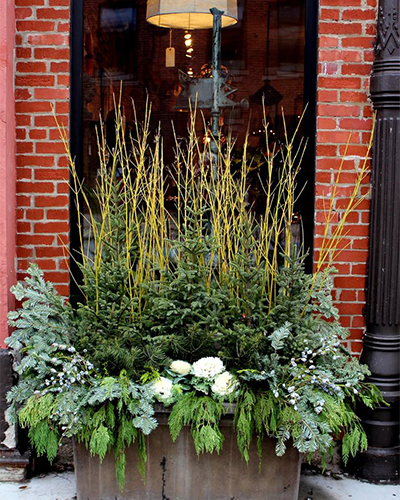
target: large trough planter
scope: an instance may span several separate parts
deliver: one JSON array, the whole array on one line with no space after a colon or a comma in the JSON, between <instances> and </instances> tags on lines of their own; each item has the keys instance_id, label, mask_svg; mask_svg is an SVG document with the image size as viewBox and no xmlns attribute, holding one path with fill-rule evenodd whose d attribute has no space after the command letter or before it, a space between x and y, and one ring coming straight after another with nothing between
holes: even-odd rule
<instances>
[{"instance_id":1,"label":"large trough planter","mask_svg":"<svg viewBox=\"0 0 400 500\"><path fill-rule=\"evenodd\" d=\"M197 456L189 427L185 427L174 444L171 439L166 414L158 414L159 427L147 437L147 446L146 483L144 483L137 469L137 462L135 445L127 450L126 484L123 493L119 490L115 477L115 466L113 454L107 454L102 464L97 456L92 457L83 444L75 443L74 454L78 500L265 500L298 500L301 460L299 452L289 446L283 458L275 455L275 440L267 437L263 443L263 458L260 466L255 441L250 451L250 461L247 466L238 450L232 424L232 415L224 416L221 421L221 429L225 438L223 450L220 454L206 454Z\"/></svg>"}]
</instances>

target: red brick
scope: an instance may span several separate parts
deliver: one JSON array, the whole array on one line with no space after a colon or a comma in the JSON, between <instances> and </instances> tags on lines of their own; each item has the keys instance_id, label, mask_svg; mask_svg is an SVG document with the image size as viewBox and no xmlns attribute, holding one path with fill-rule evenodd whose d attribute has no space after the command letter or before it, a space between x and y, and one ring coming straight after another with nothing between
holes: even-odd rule
<instances>
[{"instance_id":1,"label":"red brick","mask_svg":"<svg viewBox=\"0 0 400 500\"><path fill-rule=\"evenodd\" d=\"M20 75L15 77L15 83L16 87L23 87L27 86L32 87L44 87L53 86L55 83L55 79L53 75L47 75L26 75L22 76ZM44 64L43 62L39 64Z\"/></svg>"},{"instance_id":2,"label":"red brick","mask_svg":"<svg viewBox=\"0 0 400 500\"><path fill-rule=\"evenodd\" d=\"M15 11L15 18L18 19L26 19L32 17L33 13L32 9L30 8L16 8Z\"/></svg>"},{"instance_id":3,"label":"red brick","mask_svg":"<svg viewBox=\"0 0 400 500\"><path fill-rule=\"evenodd\" d=\"M35 250L36 254L38 258L48 257L63 257L64 255L65 250L61 247L57 246L37 246Z\"/></svg>"},{"instance_id":4,"label":"red brick","mask_svg":"<svg viewBox=\"0 0 400 500\"><path fill-rule=\"evenodd\" d=\"M69 23L65 23L59 22L58 25L57 31L60 32L69 32L70 30L70 25Z\"/></svg>"},{"instance_id":5,"label":"red brick","mask_svg":"<svg viewBox=\"0 0 400 500\"><path fill-rule=\"evenodd\" d=\"M352 274L354 275L358 275L365 276L367 272L367 265L365 264L353 264L352 267Z\"/></svg>"},{"instance_id":6,"label":"red brick","mask_svg":"<svg viewBox=\"0 0 400 500\"><path fill-rule=\"evenodd\" d=\"M46 169L35 169L35 171L34 176L35 180L68 180L69 178L69 170L67 169L48 169L44 168Z\"/></svg>"},{"instance_id":7,"label":"red brick","mask_svg":"<svg viewBox=\"0 0 400 500\"><path fill-rule=\"evenodd\" d=\"M366 48L372 49L374 44L374 41L372 37L362 37L358 36L360 37L347 37L342 39L341 41L342 47L347 48L345 47Z\"/></svg>"},{"instance_id":8,"label":"red brick","mask_svg":"<svg viewBox=\"0 0 400 500\"><path fill-rule=\"evenodd\" d=\"M56 261L52 259L39 259L35 261L39 266L42 270L56 270L57 266L56 265Z\"/></svg>"},{"instance_id":9,"label":"red brick","mask_svg":"<svg viewBox=\"0 0 400 500\"><path fill-rule=\"evenodd\" d=\"M70 268L69 264L69 260L67 257L59 262L59 269L62 270L68 270L68 272Z\"/></svg>"},{"instance_id":10,"label":"red brick","mask_svg":"<svg viewBox=\"0 0 400 500\"><path fill-rule=\"evenodd\" d=\"M69 9L64 9L42 8L38 8L36 11L38 20L39 19L69 19L70 16Z\"/></svg>"},{"instance_id":11,"label":"red brick","mask_svg":"<svg viewBox=\"0 0 400 500\"><path fill-rule=\"evenodd\" d=\"M64 99L68 99L69 97L69 90L67 89L60 89L56 88L52 89L44 88L38 88L36 89L35 90L35 98L38 99L46 99L51 100Z\"/></svg>"},{"instance_id":12,"label":"red brick","mask_svg":"<svg viewBox=\"0 0 400 500\"><path fill-rule=\"evenodd\" d=\"M367 155L368 150L368 146L366 145L350 145L347 149L345 145L341 145L340 147L339 145L339 154L344 156L345 152L348 155L355 156L359 156L363 158Z\"/></svg>"},{"instance_id":13,"label":"red brick","mask_svg":"<svg viewBox=\"0 0 400 500\"><path fill-rule=\"evenodd\" d=\"M33 256L33 250L32 248L22 247L18 247L17 250L17 254L18 258L32 258Z\"/></svg>"},{"instance_id":14,"label":"red brick","mask_svg":"<svg viewBox=\"0 0 400 500\"><path fill-rule=\"evenodd\" d=\"M318 82L319 87L331 89L360 89L361 85L361 79L354 77L332 77L326 76L328 77L319 77Z\"/></svg>"},{"instance_id":15,"label":"red brick","mask_svg":"<svg viewBox=\"0 0 400 500\"><path fill-rule=\"evenodd\" d=\"M19 113L32 113L47 112L51 111L51 106L49 102L17 102L15 106L16 112Z\"/></svg>"},{"instance_id":16,"label":"red brick","mask_svg":"<svg viewBox=\"0 0 400 500\"><path fill-rule=\"evenodd\" d=\"M337 148L336 146L320 144L317 144L317 156L322 156L322 157L326 156L330 157L331 156L335 156L337 152Z\"/></svg>"},{"instance_id":17,"label":"red brick","mask_svg":"<svg viewBox=\"0 0 400 500\"><path fill-rule=\"evenodd\" d=\"M348 118L344 118L339 120L339 122L340 128L348 130L366 130L370 131L371 129L372 123L370 119L364 119Z\"/></svg>"},{"instance_id":18,"label":"red brick","mask_svg":"<svg viewBox=\"0 0 400 500\"><path fill-rule=\"evenodd\" d=\"M55 127L56 125L56 121L55 117L51 114L51 115L40 116L36 116L34 120L35 124L35 126L42 127ZM68 125L68 120L63 117L61 117L57 116L57 120L61 124Z\"/></svg>"},{"instance_id":19,"label":"red brick","mask_svg":"<svg viewBox=\"0 0 400 500\"><path fill-rule=\"evenodd\" d=\"M20 233L30 233L31 231L31 224L32 223L23 221L25 222L18 221L17 224L17 232Z\"/></svg>"},{"instance_id":20,"label":"red brick","mask_svg":"<svg viewBox=\"0 0 400 500\"><path fill-rule=\"evenodd\" d=\"M346 316L341 316L339 320L341 325L346 328L350 327L351 323L351 321L350 317Z\"/></svg>"},{"instance_id":21,"label":"red brick","mask_svg":"<svg viewBox=\"0 0 400 500\"><path fill-rule=\"evenodd\" d=\"M47 212L47 218L53 220L69 220L69 210L67 209L48 209Z\"/></svg>"},{"instance_id":22,"label":"red brick","mask_svg":"<svg viewBox=\"0 0 400 500\"><path fill-rule=\"evenodd\" d=\"M51 193L54 191L54 187L53 183L47 182L33 182L21 181L17 181L17 193Z\"/></svg>"},{"instance_id":23,"label":"red brick","mask_svg":"<svg viewBox=\"0 0 400 500\"><path fill-rule=\"evenodd\" d=\"M18 193L16 197L17 201L17 207L30 207L31 205L31 201L32 201L30 196L23 195L19 194Z\"/></svg>"},{"instance_id":24,"label":"red brick","mask_svg":"<svg viewBox=\"0 0 400 500\"><path fill-rule=\"evenodd\" d=\"M335 119L331 118L327 118L319 117L317 121L318 125L318 129L335 129L337 125L337 123Z\"/></svg>"},{"instance_id":25,"label":"red brick","mask_svg":"<svg viewBox=\"0 0 400 500\"><path fill-rule=\"evenodd\" d=\"M323 20L339 20L340 13L339 9L331 9L323 8L321 9L320 10L319 17L320 21Z\"/></svg>"},{"instance_id":26,"label":"red brick","mask_svg":"<svg viewBox=\"0 0 400 500\"><path fill-rule=\"evenodd\" d=\"M69 197L64 195L64 196L58 195L60 196L35 196L35 206L38 207L63 207L68 206L69 202Z\"/></svg>"},{"instance_id":27,"label":"red brick","mask_svg":"<svg viewBox=\"0 0 400 500\"><path fill-rule=\"evenodd\" d=\"M322 22L319 26L319 33L323 34L327 34L342 35L342 34L349 35L347 34L353 35L357 35L355 34L362 35L362 23L336 23Z\"/></svg>"},{"instance_id":28,"label":"red brick","mask_svg":"<svg viewBox=\"0 0 400 500\"><path fill-rule=\"evenodd\" d=\"M57 85L62 86L69 86L70 84L70 79L69 75L58 75L57 78Z\"/></svg>"},{"instance_id":29,"label":"red brick","mask_svg":"<svg viewBox=\"0 0 400 500\"><path fill-rule=\"evenodd\" d=\"M346 223L359 223L359 213L355 211L350 213L349 213L346 218ZM353 249L354 247L354 242L353 240L352 247Z\"/></svg>"},{"instance_id":30,"label":"red brick","mask_svg":"<svg viewBox=\"0 0 400 500\"><path fill-rule=\"evenodd\" d=\"M68 45L68 36L59 34L34 34L32 35L28 35L27 39L29 44L34 45L41 45L45 46L52 45Z\"/></svg>"},{"instance_id":31,"label":"red brick","mask_svg":"<svg viewBox=\"0 0 400 500\"><path fill-rule=\"evenodd\" d=\"M360 106L348 106L329 104L320 104L318 107L318 115L321 116L360 116Z\"/></svg>"},{"instance_id":32,"label":"red brick","mask_svg":"<svg viewBox=\"0 0 400 500\"><path fill-rule=\"evenodd\" d=\"M316 173L316 182L319 183L331 183L332 179L331 173L318 171Z\"/></svg>"},{"instance_id":33,"label":"red brick","mask_svg":"<svg viewBox=\"0 0 400 500\"><path fill-rule=\"evenodd\" d=\"M32 153L33 151L33 144L32 142L22 141L17 141L16 145L16 149L17 153Z\"/></svg>"},{"instance_id":34,"label":"red brick","mask_svg":"<svg viewBox=\"0 0 400 500\"><path fill-rule=\"evenodd\" d=\"M54 222L36 222L34 225L34 232L37 233L57 233L68 232L69 228L69 223L67 222L58 221Z\"/></svg>"},{"instance_id":35,"label":"red brick","mask_svg":"<svg viewBox=\"0 0 400 500\"><path fill-rule=\"evenodd\" d=\"M56 102L56 108L55 106L56 112L57 113L64 114L68 114L69 112L69 102Z\"/></svg>"},{"instance_id":36,"label":"red brick","mask_svg":"<svg viewBox=\"0 0 400 500\"><path fill-rule=\"evenodd\" d=\"M64 193L68 193L70 192L70 188L68 183L66 182L62 182L64 183L58 183L57 188L57 193L61 193L60 194Z\"/></svg>"},{"instance_id":37,"label":"red brick","mask_svg":"<svg viewBox=\"0 0 400 500\"><path fill-rule=\"evenodd\" d=\"M31 98L32 96L32 92L31 94L30 90L22 88L16 88L15 91L15 99L16 101L27 100Z\"/></svg>"},{"instance_id":38,"label":"red brick","mask_svg":"<svg viewBox=\"0 0 400 500\"><path fill-rule=\"evenodd\" d=\"M69 160L67 156L60 156L58 160L58 166L61 167L69 167L70 165Z\"/></svg>"},{"instance_id":39,"label":"red brick","mask_svg":"<svg viewBox=\"0 0 400 500\"><path fill-rule=\"evenodd\" d=\"M354 91L341 91L340 94L340 102L346 103L345 102L353 103L358 102L364 103L368 101L368 98L366 93L362 91L358 92Z\"/></svg>"},{"instance_id":40,"label":"red brick","mask_svg":"<svg viewBox=\"0 0 400 500\"><path fill-rule=\"evenodd\" d=\"M61 140L60 132L58 128L53 128L49 130L49 136L50 140L54 140L59 141Z\"/></svg>"},{"instance_id":41,"label":"red brick","mask_svg":"<svg viewBox=\"0 0 400 500\"><path fill-rule=\"evenodd\" d=\"M338 38L336 37L323 36L319 36L318 43L320 48L334 48L338 47Z\"/></svg>"},{"instance_id":42,"label":"red brick","mask_svg":"<svg viewBox=\"0 0 400 500\"><path fill-rule=\"evenodd\" d=\"M55 22L46 21L28 20L23 21L16 21L16 27L18 32L28 31L29 32L53 32L55 28Z\"/></svg>"},{"instance_id":43,"label":"red brick","mask_svg":"<svg viewBox=\"0 0 400 500\"><path fill-rule=\"evenodd\" d=\"M352 277L344 276L337 276L339 277L335 277L334 282L336 288L341 289L351 289L358 288L363 289L365 286L365 277L358 277L350 276Z\"/></svg>"},{"instance_id":44,"label":"red brick","mask_svg":"<svg viewBox=\"0 0 400 500\"><path fill-rule=\"evenodd\" d=\"M345 302L349 302L350 301L355 302L357 299L357 294L355 290L345 290L340 292L340 300Z\"/></svg>"},{"instance_id":45,"label":"red brick","mask_svg":"<svg viewBox=\"0 0 400 500\"><path fill-rule=\"evenodd\" d=\"M61 271L55 272L46 272L45 270L44 274L44 278L49 281L53 283L68 283L69 281L69 274L70 273Z\"/></svg>"},{"instance_id":46,"label":"red brick","mask_svg":"<svg viewBox=\"0 0 400 500\"><path fill-rule=\"evenodd\" d=\"M44 5L45 0L15 0L15 5L18 6L39 6Z\"/></svg>"},{"instance_id":47,"label":"red brick","mask_svg":"<svg viewBox=\"0 0 400 500\"><path fill-rule=\"evenodd\" d=\"M348 234L351 236L368 236L369 234L369 226L365 225L355 225L353 226L347 225L346 228L349 232Z\"/></svg>"},{"instance_id":48,"label":"red brick","mask_svg":"<svg viewBox=\"0 0 400 500\"><path fill-rule=\"evenodd\" d=\"M353 239L352 245L352 249L368 249L369 247L369 239L367 238L363 238L359 239ZM366 226L366 233L368 236L369 232L369 226Z\"/></svg>"},{"instance_id":49,"label":"red brick","mask_svg":"<svg viewBox=\"0 0 400 500\"><path fill-rule=\"evenodd\" d=\"M320 6L322 7L326 6L328 7L332 7L334 6L343 7L345 3L347 7L354 6L354 7L361 6L361 0L320 0Z\"/></svg>"},{"instance_id":50,"label":"red brick","mask_svg":"<svg viewBox=\"0 0 400 500\"><path fill-rule=\"evenodd\" d=\"M358 290L357 293L358 301L363 302L367 301L366 300L366 291L364 290Z\"/></svg>"},{"instance_id":51,"label":"red brick","mask_svg":"<svg viewBox=\"0 0 400 500\"><path fill-rule=\"evenodd\" d=\"M28 73L39 73L43 72L43 74L46 70L46 66L45 62L17 62L16 69L17 72Z\"/></svg>"},{"instance_id":52,"label":"red brick","mask_svg":"<svg viewBox=\"0 0 400 500\"><path fill-rule=\"evenodd\" d=\"M50 157L37 156L37 155L33 156L29 155L17 155L16 160L17 166L38 166L49 167L54 166L54 158Z\"/></svg>"},{"instance_id":53,"label":"red brick","mask_svg":"<svg viewBox=\"0 0 400 500\"><path fill-rule=\"evenodd\" d=\"M62 60L64 59L69 60L69 48L36 48L34 52L35 58L40 59L49 59Z\"/></svg>"},{"instance_id":54,"label":"red brick","mask_svg":"<svg viewBox=\"0 0 400 500\"><path fill-rule=\"evenodd\" d=\"M31 131L30 129L29 135L31 139L45 139L47 136L47 130L45 129L32 129Z\"/></svg>"},{"instance_id":55,"label":"red brick","mask_svg":"<svg viewBox=\"0 0 400 500\"><path fill-rule=\"evenodd\" d=\"M362 58L362 55L360 51L348 50L321 50L319 54L319 61L334 61L355 62L361 62Z\"/></svg>"},{"instance_id":56,"label":"red brick","mask_svg":"<svg viewBox=\"0 0 400 500\"><path fill-rule=\"evenodd\" d=\"M31 220L40 220L44 218L44 210L40 209L29 209L25 211L26 217L26 219Z\"/></svg>"},{"instance_id":57,"label":"red brick","mask_svg":"<svg viewBox=\"0 0 400 500\"><path fill-rule=\"evenodd\" d=\"M350 350L353 355L358 355L362 352L363 346L363 342L351 341L350 344ZM358 329L357 332L357 338L361 339L363 335L363 330ZM350 338L354 338L352 331L351 334ZM356 330L352 329L350 330L354 331Z\"/></svg>"},{"instance_id":58,"label":"red brick","mask_svg":"<svg viewBox=\"0 0 400 500\"><path fill-rule=\"evenodd\" d=\"M341 250L337 258L338 261L347 262L365 262L367 258L368 254L368 252L363 250Z\"/></svg>"},{"instance_id":59,"label":"red brick","mask_svg":"<svg viewBox=\"0 0 400 500\"><path fill-rule=\"evenodd\" d=\"M342 74L345 75L363 75L365 76L370 74L372 69L370 64L343 64L341 70Z\"/></svg>"},{"instance_id":60,"label":"red brick","mask_svg":"<svg viewBox=\"0 0 400 500\"><path fill-rule=\"evenodd\" d=\"M65 153L65 147L63 143L61 142L37 142L36 145L36 153L45 154L60 154Z\"/></svg>"},{"instance_id":61,"label":"red brick","mask_svg":"<svg viewBox=\"0 0 400 500\"><path fill-rule=\"evenodd\" d=\"M18 128L16 130L16 139L19 140L24 140L26 137L26 129L22 129Z\"/></svg>"},{"instance_id":62,"label":"red brick","mask_svg":"<svg viewBox=\"0 0 400 500\"><path fill-rule=\"evenodd\" d=\"M51 62L50 67L51 72L54 73L68 73L69 71L69 63L67 62Z\"/></svg>"},{"instance_id":63,"label":"red brick","mask_svg":"<svg viewBox=\"0 0 400 500\"><path fill-rule=\"evenodd\" d=\"M341 144L346 143L349 139L349 137L352 142L357 141L358 134L352 134L350 135L348 131L334 131L318 131L317 136L317 141L325 143L332 143Z\"/></svg>"},{"instance_id":64,"label":"red brick","mask_svg":"<svg viewBox=\"0 0 400 500\"><path fill-rule=\"evenodd\" d=\"M16 239L16 241L18 246L32 245L50 245L54 243L55 237L52 235L40 235L34 234L36 235L24 234L17 234Z\"/></svg>"},{"instance_id":65,"label":"red brick","mask_svg":"<svg viewBox=\"0 0 400 500\"><path fill-rule=\"evenodd\" d=\"M365 304L357 303L338 303L337 305L340 314L353 315L361 315L363 311L364 305Z\"/></svg>"},{"instance_id":66,"label":"red brick","mask_svg":"<svg viewBox=\"0 0 400 500\"><path fill-rule=\"evenodd\" d=\"M16 117L16 125L19 126L27 126L31 125L31 116L29 115L24 115L18 114Z\"/></svg>"},{"instance_id":67,"label":"red brick","mask_svg":"<svg viewBox=\"0 0 400 500\"><path fill-rule=\"evenodd\" d=\"M318 102L337 102L338 98L338 91L334 90L319 90L317 100L318 98Z\"/></svg>"},{"instance_id":68,"label":"red brick","mask_svg":"<svg viewBox=\"0 0 400 500\"><path fill-rule=\"evenodd\" d=\"M373 37L376 35L376 24L374 23L370 24L365 26L365 33L370 36Z\"/></svg>"},{"instance_id":69,"label":"red brick","mask_svg":"<svg viewBox=\"0 0 400 500\"><path fill-rule=\"evenodd\" d=\"M376 18L376 14L375 9L368 9L365 8L361 9L351 9L343 10L342 15L342 19L345 20L353 20L357 21L364 20L375 20Z\"/></svg>"},{"instance_id":70,"label":"red brick","mask_svg":"<svg viewBox=\"0 0 400 500\"><path fill-rule=\"evenodd\" d=\"M70 286L66 285L55 284L54 287L60 296L67 297L69 296L69 287Z\"/></svg>"},{"instance_id":71,"label":"red brick","mask_svg":"<svg viewBox=\"0 0 400 500\"><path fill-rule=\"evenodd\" d=\"M30 58L32 54L32 50L30 48L24 47L16 47L16 51L15 54L17 59L28 59Z\"/></svg>"}]
</instances>

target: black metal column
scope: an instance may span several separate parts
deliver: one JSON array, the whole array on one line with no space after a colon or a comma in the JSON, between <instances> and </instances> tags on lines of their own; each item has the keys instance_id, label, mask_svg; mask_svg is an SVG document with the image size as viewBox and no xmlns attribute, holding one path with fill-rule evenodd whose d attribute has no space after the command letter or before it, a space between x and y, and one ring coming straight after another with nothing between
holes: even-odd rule
<instances>
[{"instance_id":1,"label":"black metal column","mask_svg":"<svg viewBox=\"0 0 400 500\"><path fill-rule=\"evenodd\" d=\"M390 406L370 411L363 409L361 413L363 424L368 436L369 448L367 452L357 456L353 464L356 475L374 482L398 480L399 468L399 443L400 321L400 35L399 30L400 0L380 0L378 15L377 37L370 91L377 119L372 156L372 189L369 264L367 287L367 304L366 311L367 327L361 360L368 364L372 373L368 379L379 387Z\"/></svg>"}]
</instances>

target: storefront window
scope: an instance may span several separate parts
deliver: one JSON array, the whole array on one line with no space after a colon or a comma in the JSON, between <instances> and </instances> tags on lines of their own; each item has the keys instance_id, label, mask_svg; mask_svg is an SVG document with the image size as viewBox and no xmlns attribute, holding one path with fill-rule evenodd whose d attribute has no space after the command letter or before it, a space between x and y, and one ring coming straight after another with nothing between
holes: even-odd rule
<instances>
[{"instance_id":1,"label":"storefront window","mask_svg":"<svg viewBox=\"0 0 400 500\"><path fill-rule=\"evenodd\" d=\"M138 116L143 115L147 98L152 102L152 119L155 128L160 122L168 161L168 146L172 141L172 120L178 134L184 135L187 127L188 110L181 111L179 70L194 76L207 77L211 67L211 42L212 30L195 30L188 32L177 29L172 30L156 27L146 22L146 0L122 0L115 1L85 0L84 15L84 128L85 132L84 155L84 177L92 182L95 178L97 169L95 129L100 117L106 123L113 119L114 107L113 95L118 95L122 84L122 101L127 119L127 127L131 127L133 118L131 100L134 101ZM238 0L238 23L222 30L222 64L229 76L229 83L238 90L231 95L232 106L223 110L223 128L228 129L238 138L237 147L241 148L248 125L250 129L251 145L255 152L263 147L262 118L263 114L262 103L264 97L273 137L277 140L282 137L282 108L289 124L294 125L303 109L304 67L304 0L282 0L276 1ZM171 45L175 50L175 66L166 68L166 50ZM198 118L198 135L204 134L203 119ZM207 120L210 112L203 110Z\"/></svg>"},{"instance_id":2,"label":"storefront window","mask_svg":"<svg viewBox=\"0 0 400 500\"><path fill-rule=\"evenodd\" d=\"M147 100L152 104L151 129L155 135L160 124L163 138L164 160L167 165L174 160L174 135L186 137L189 113L187 97L182 93L182 78L190 77L209 78L211 73L212 29L188 30L159 28L146 21L147 0L84 0L83 70L83 135L82 172L87 188L94 187L98 173L97 139L96 131L101 121L105 124L107 143L112 146L115 115L115 97L122 91L121 101L126 119L126 134L134 129L132 101L140 120L144 116ZM304 108L305 66L305 22L306 0L238 0L238 23L222 29L221 63L230 86L236 89L229 97L231 105L221 110L220 124L222 135L230 132L235 139L235 154L240 158L247 131L249 135L249 155L261 159L265 148L265 135L262 124L265 112L269 126L270 140L278 144L284 140L283 112L289 134L296 128ZM197 118L196 131L200 143L204 141L210 121L210 109L202 109ZM255 187L252 191L254 209L262 205L263 191ZM166 59L166 49L174 48L175 56L172 63ZM301 198L298 209L301 213Z\"/></svg>"}]
</instances>

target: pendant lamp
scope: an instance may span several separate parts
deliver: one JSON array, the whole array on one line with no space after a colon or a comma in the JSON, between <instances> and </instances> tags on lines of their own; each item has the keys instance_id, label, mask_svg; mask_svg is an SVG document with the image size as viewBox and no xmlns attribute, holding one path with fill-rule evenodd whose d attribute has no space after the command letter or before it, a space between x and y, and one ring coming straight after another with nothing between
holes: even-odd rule
<instances>
[{"instance_id":1,"label":"pendant lamp","mask_svg":"<svg viewBox=\"0 0 400 500\"><path fill-rule=\"evenodd\" d=\"M147 4L146 21L159 27L190 30L199 29L208 29L213 27L213 16L209 9L215 8L223 12L221 19L223 28L236 24L238 17L237 0L148 0Z\"/></svg>"}]
</instances>

